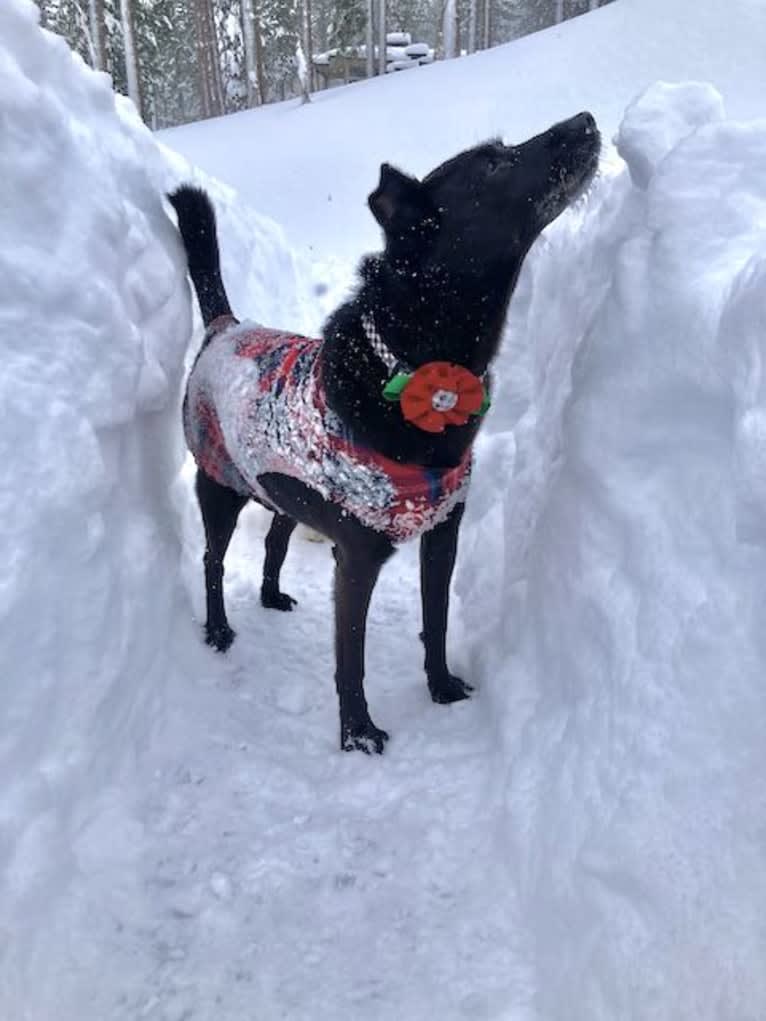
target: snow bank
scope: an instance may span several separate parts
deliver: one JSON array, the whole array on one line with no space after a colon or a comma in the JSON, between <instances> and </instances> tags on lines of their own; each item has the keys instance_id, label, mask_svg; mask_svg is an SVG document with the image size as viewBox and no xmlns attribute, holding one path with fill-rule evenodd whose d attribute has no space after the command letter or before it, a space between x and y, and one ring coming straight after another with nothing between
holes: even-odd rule
<instances>
[{"instance_id":1,"label":"snow bank","mask_svg":"<svg viewBox=\"0 0 766 1021\"><path fill-rule=\"evenodd\" d=\"M162 166L149 132L121 124L107 76L88 73L61 39L39 31L35 6L16 0L0 8L0 171L3 232L0 238L0 334L3 346L0 511L3 573L0 583L0 677L5 725L0 750L0 928L17 931L22 918L39 939L39 913L66 881L77 860L70 841L96 811L94 798L147 735L168 664L166 649L171 611L177 597L178 546L169 513L168 484L178 470L181 453L175 417L182 360L190 329L190 307L179 244L164 213L157 184ZM16 955L28 946L21 937L13 944Z\"/></svg>"},{"instance_id":2,"label":"snow bank","mask_svg":"<svg viewBox=\"0 0 766 1021\"><path fill-rule=\"evenodd\" d=\"M36 8L25 0L0 4L0 181L0 336L3 350L0 509L0 671L4 724L0 747L0 929L15 936L0 954L0 1013L7 1018L65 1017L59 1001L79 955L95 953L94 942L117 923L98 915L105 896L98 877L120 877L116 901L136 900L135 856L140 852L142 825L134 819L130 772L162 716L162 694L173 667L172 632L190 617L179 573L182 529L191 528L189 505L172 487L185 454L180 429L180 385L192 323L184 259L174 226L163 210L162 194L177 176L190 177L187 166L173 156L171 168L128 102L116 104L108 76L89 72L61 39L39 30ZM308 327L319 314L311 280L287 251L278 227L239 208L231 191L208 181L220 210L225 268L234 300L278 322L280 313ZM78 917L80 930L91 929L95 940L62 954L61 948ZM32 981L36 961L44 963L49 982ZM186 516L180 525L173 504L181 502Z\"/></svg>"},{"instance_id":3,"label":"snow bank","mask_svg":"<svg viewBox=\"0 0 766 1021\"><path fill-rule=\"evenodd\" d=\"M538 1009L547 1021L581 1018L738 1021L766 1016L764 819L766 815L766 699L764 693L766 553L766 122L738 123L725 119L722 101L707 85L657 86L629 108L618 138L629 171L599 180L586 205L566 216L531 257L511 318L502 385L487 424L458 577L459 610L498 722L498 775L507 812L502 842L525 917L532 928Z\"/></svg>"}]
</instances>

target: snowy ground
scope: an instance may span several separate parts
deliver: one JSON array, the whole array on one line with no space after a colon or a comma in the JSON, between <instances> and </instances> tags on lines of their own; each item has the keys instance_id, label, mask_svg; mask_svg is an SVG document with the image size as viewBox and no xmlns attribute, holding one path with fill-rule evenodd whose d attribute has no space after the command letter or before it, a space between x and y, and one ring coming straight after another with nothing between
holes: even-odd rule
<instances>
[{"instance_id":1,"label":"snowy ground","mask_svg":"<svg viewBox=\"0 0 766 1021\"><path fill-rule=\"evenodd\" d=\"M569 1021L762 1021L766 1014L766 798L765 794L766 416L766 122L741 124L762 102L766 11L757 2L673 4L620 0L599 13L487 55L329 94L303 112L305 133L290 128L291 105L166 134L167 142L240 191L210 182L220 211L225 273L236 309L270 323L313 330L349 281L355 256L376 242L363 209L382 157L416 170L498 127L519 138L584 105L616 131L627 168L612 154L587 201L556 225L534 251L517 289L463 534L453 617L453 666L480 689L471 703L435 708L426 696L418 637L415 549L404 550L386 568L371 609L367 688L375 719L393 735L382 759L337 752L327 546L295 540L284 583L301 604L291 616L262 610L257 600L264 515L248 510L229 554L228 601L239 639L226 659L201 644L201 532L178 432L179 384L191 320L180 252L157 195L190 169L178 155L162 156L125 107L117 117L107 82L85 72L38 30L24 1L0 6L0 178L0 330L6 362L0 384L8 425L2 433L0 663L6 722L0 744L0 1018L15 1021L240 1021L245 1018ZM307 173L305 150L335 127L334 152L355 121L354 146L336 174L337 215L319 204L334 168L321 153ZM498 82L501 63L525 82L524 108L512 111ZM658 76L707 78L717 86L655 86L621 118L629 99ZM406 127L391 150L378 128L384 115ZM328 248L309 264L301 240ZM284 214L284 232L252 209Z\"/></svg>"}]
</instances>

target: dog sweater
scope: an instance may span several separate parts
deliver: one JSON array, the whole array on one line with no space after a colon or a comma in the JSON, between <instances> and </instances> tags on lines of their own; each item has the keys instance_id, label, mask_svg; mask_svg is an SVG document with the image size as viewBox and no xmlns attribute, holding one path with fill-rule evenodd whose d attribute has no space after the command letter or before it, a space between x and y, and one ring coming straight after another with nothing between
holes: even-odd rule
<instances>
[{"instance_id":1,"label":"dog sweater","mask_svg":"<svg viewBox=\"0 0 766 1021\"><path fill-rule=\"evenodd\" d=\"M297 479L396 544L416 537L443 521L457 504L465 499L471 466L470 450L459 465L448 470L399 463L355 442L339 417L327 406L321 376L321 340L280 332L226 316L213 322L190 375L184 405L184 429L187 443L199 467L215 481L280 511L259 484L259 476L277 472Z\"/></svg>"}]
</instances>

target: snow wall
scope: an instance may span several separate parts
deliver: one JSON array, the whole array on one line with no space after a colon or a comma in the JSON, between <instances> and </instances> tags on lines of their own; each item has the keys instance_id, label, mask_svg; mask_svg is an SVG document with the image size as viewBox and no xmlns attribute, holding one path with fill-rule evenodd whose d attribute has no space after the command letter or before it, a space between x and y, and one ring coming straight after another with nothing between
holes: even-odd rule
<instances>
[{"instance_id":1,"label":"snow wall","mask_svg":"<svg viewBox=\"0 0 766 1021\"><path fill-rule=\"evenodd\" d=\"M108 77L87 72L62 39L40 31L34 6L16 1L0 6L0 208L0 333L3 349L0 511L3 572L0 588L0 676L4 721L0 758L3 789L0 799L0 918L37 920L39 907L65 884L71 862L71 835L94 808L90 798L148 735L167 666L166 649L171 611L178 596L177 567L179 548L169 512L168 484L179 468L182 449L173 425L183 358L191 327L191 310L179 243L162 207L158 184L163 170L149 132L121 124Z\"/></svg>"},{"instance_id":2,"label":"snow wall","mask_svg":"<svg viewBox=\"0 0 766 1021\"><path fill-rule=\"evenodd\" d=\"M200 527L190 500L179 498L177 479L185 454L180 428L180 387L192 326L192 309L180 242L161 196L178 178L203 180L178 157L162 153L129 102L115 97L108 77L88 70L60 38L39 29L37 8L26 0L4 0L0 7L0 339L2 345L0 459L0 688L4 720L0 740L0 1004L23 1004L37 965L51 978L52 960L34 961L43 928L60 927L61 960L55 964L66 971L66 918L57 918L56 905L73 877L107 866L89 853L91 833L99 829L98 854L130 855L139 836L130 830L131 766L164 713L163 689L172 664L172 633L180 621L191 627L191 613L180 577L182 534ZM311 281L287 248L277 225L238 208L232 191L206 180L216 199L233 301L257 301L265 316L305 323L312 313Z\"/></svg>"},{"instance_id":3,"label":"snow wall","mask_svg":"<svg viewBox=\"0 0 766 1021\"><path fill-rule=\"evenodd\" d=\"M766 123L728 122L720 96L709 85L655 85L628 109L617 142L627 168L597 181L587 200L565 217L532 254L514 301L494 399L463 534L456 611L474 673L483 676L498 736L497 785L505 811L499 840L534 938L535 1004L541 1018L757 1021L766 1007L765 848L766 696Z\"/></svg>"}]
</instances>

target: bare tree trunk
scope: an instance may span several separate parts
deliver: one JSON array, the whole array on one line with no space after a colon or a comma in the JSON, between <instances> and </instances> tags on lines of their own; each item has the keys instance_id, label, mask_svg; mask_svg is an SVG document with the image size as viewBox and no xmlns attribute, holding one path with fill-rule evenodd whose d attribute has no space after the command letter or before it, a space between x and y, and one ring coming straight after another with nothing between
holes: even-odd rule
<instances>
[{"instance_id":1,"label":"bare tree trunk","mask_svg":"<svg viewBox=\"0 0 766 1021\"><path fill-rule=\"evenodd\" d=\"M83 11L79 3L75 2L75 15L80 24L80 28L86 45L88 49L88 56L91 67L97 68L97 59L95 46L90 24Z\"/></svg>"},{"instance_id":2,"label":"bare tree trunk","mask_svg":"<svg viewBox=\"0 0 766 1021\"><path fill-rule=\"evenodd\" d=\"M218 42L212 0L208 0L205 4L208 62L214 115L219 115L225 113L225 101L218 47Z\"/></svg>"},{"instance_id":3,"label":"bare tree trunk","mask_svg":"<svg viewBox=\"0 0 766 1021\"><path fill-rule=\"evenodd\" d=\"M135 47L133 13L132 6L133 0L121 0L121 21L122 25L128 93L140 115L142 115L142 104L137 59Z\"/></svg>"},{"instance_id":4,"label":"bare tree trunk","mask_svg":"<svg viewBox=\"0 0 766 1021\"><path fill-rule=\"evenodd\" d=\"M491 34L490 11L491 0L483 0L483 28L482 49L489 49L491 44Z\"/></svg>"},{"instance_id":5,"label":"bare tree trunk","mask_svg":"<svg viewBox=\"0 0 766 1021\"><path fill-rule=\"evenodd\" d=\"M373 77L375 73L374 48L374 5L373 0L367 0L366 45L366 74L367 78Z\"/></svg>"},{"instance_id":6,"label":"bare tree trunk","mask_svg":"<svg viewBox=\"0 0 766 1021\"><path fill-rule=\"evenodd\" d=\"M197 69L199 77L200 97L203 118L211 117L211 105L209 83L205 71L205 63L203 55L204 28L201 9L200 0L192 0L192 12L195 28L197 55Z\"/></svg>"},{"instance_id":7,"label":"bare tree trunk","mask_svg":"<svg viewBox=\"0 0 766 1021\"><path fill-rule=\"evenodd\" d=\"M312 0L302 0L300 7L300 37L305 63L305 86L308 92L308 101L310 101L310 93L314 92L316 87L314 67L314 42L312 38Z\"/></svg>"},{"instance_id":8,"label":"bare tree trunk","mask_svg":"<svg viewBox=\"0 0 766 1021\"><path fill-rule=\"evenodd\" d=\"M299 39L296 52L297 72L301 94L301 100L302 106L311 102L308 67L302 45Z\"/></svg>"},{"instance_id":9,"label":"bare tree trunk","mask_svg":"<svg viewBox=\"0 0 766 1021\"><path fill-rule=\"evenodd\" d=\"M442 34L444 55L445 59L450 59L457 56L457 8L455 0L445 0L443 13Z\"/></svg>"},{"instance_id":10,"label":"bare tree trunk","mask_svg":"<svg viewBox=\"0 0 766 1021\"><path fill-rule=\"evenodd\" d=\"M379 54L378 69L380 75L385 75L386 71L387 55L386 30L386 0L378 0L379 6Z\"/></svg>"},{"instance_id":11,"label":"bare tree trunk","mask_svg":"<svg viewBox=\"0 0 766 1021\"><path fill-rule=\"evenodd\" d=\"M267 85L264 71L263 48L260 23L260 13L258 5L258 0L250 0L253 19L253 26L256 80L258 91L259 103L264 104L268 102Z\"/></svg>"},{"instance_id":12,"label":"bare tree trunk","mask_svg":"<svg viewBox=\"0 0 766 1021\"><path fill-rule=\"evenodd\" d=\"M224 112L223 93L214 18L210 0L193 0L193 8L197 39L198 61L203 111L205 117L218 116Z\"/></svg>"},{"instance_id":13,"label":"bare tree trunk","mask_svg":"<svg viewBox=\"0 0 766 1021\"><path fill-rule=\"evenodd\" d=\"M556 24L561 23L564 19L564 0L554 0L554 19Z\"/></svg>"},{"instance_id":14,"label":"bare tree trunk","mask_svg":"<svg viewBox=\"0 0 766 1021\"><path fill-rule=\"evenodd\" d=\"M468 52L473 54L476 50L477 38L477 14L478 0L470 0L468 35Z\"/></svg>"},{"instance_id":15,"label":"bare tree trunk","mask_svg":"<svg viewBox=\"0 0 766 1021\"><path fill-rule=\"evenodd\" d=\"M304 54L307 64L307 76L308 88L310 92L315 90L316 86L316 77L313 56L314 58L312 19L312 0L304 0L305 30Z\"/></svg>"},{"instance_id":16,"label":"bare tree trunk","mask_svg":"<svg viewBox=\"0 0 766 1021\"><path fill-rule=\"evenodd\" d=\"M89 22L95 60L94 67L99 70L106 70L106 29L104 0L89 0Z\"/></svg>"},{"instance_id":17,"label":"bare tree trunk","mask_svg":"<svg viewBox=\"0 0 766 1021\"><path fill-rule=\"evenodd\" d=\"M310 48L311 44L310 11L310 0L302 0L298 11L300 19L300 28L296 54L302 106L311 102L312 78L312 65Z\"/></svg>"},{"instance_id":18,"label":"bare tree trunk","mask_svg":"<svg viewBox=\"0 0 766 1021\"><path fill-rule=\"evenodd\" d=\"M589 0L589 5L588 10L591 11L598 9L600 5L600 0Z\"/></svg>"},{"instance_id":19,"label":"bare tree trunk","mask_svg":"<svg viewBox=\"0 0 766 1021\"><path fill-rule=\"evenodd\" d=\"M245 61L247 105L253 108L258 102L258 98L256 67L255 36L255 29L253 12L251 0L241 0L241 11Z\"/></svg>"}]
</instances>

